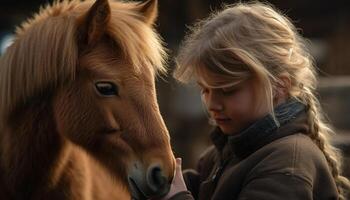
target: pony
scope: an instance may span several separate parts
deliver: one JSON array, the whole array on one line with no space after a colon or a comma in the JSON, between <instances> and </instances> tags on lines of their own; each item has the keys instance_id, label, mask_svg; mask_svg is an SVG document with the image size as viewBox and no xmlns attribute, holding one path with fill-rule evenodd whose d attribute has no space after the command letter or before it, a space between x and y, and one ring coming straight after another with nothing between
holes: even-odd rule
<instances>
[{"instance_id":1,"label":"pony","mask_svg":"<svg viewBox=\"0 0 350 200\"><path fill-rule=\"evenodd\" d=\"M123 2L103 0L92 1L62 0L47 6L17 28L15 40L0 59L0 199L24 199L97 200L154 199L166 194L169 190L175 166L174 156L170 144L170 137L160 113L156 97L155 80L157 76L166 72L166 51L163 47L161 39L154 29L154 25L157 15L157 0L141 2Z\"/></svg>"}]
</instances>

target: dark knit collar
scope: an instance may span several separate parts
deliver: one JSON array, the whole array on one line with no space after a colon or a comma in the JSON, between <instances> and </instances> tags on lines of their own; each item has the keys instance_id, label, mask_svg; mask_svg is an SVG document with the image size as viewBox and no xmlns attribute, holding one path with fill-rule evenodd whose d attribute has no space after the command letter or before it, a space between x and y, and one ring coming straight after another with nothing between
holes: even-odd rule
<instances>
[{"instance_id":1,"label":"dark knit collar","mask_svg":"<svg viewBox=\"0 0 350 200\"><path fill-rule=\"evenodd\" d=\"M275 120L270 113L239 133L231 136L228 136L222 133L218 127L212 132L211 137L212 140L217 149L222 153L223 159L233 153L242 159L250 155L263 146L279 138L298 133L307 133L308 129L306 111L306 106L294 98L292 98L275 108Z\"/></svg>"}]
</instances>

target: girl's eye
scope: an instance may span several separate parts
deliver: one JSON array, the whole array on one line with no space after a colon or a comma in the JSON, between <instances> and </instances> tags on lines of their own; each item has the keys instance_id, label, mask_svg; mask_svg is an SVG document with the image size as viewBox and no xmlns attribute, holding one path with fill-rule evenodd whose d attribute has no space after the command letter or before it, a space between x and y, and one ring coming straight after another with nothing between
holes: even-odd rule
<instances>
[{"instance_id":1,"label":"girl's eye","mask_svg":"<svg viewBox=\"0 0 350 200\"><path fill-rule=\"evenodd\" d=\"M113 96L117 96L118 94L118 89L117 84L116 86L113 82L109 82L105 81L103 82L99 82L95 83L95 86L97 90L102 96L106 96L108 97Z\"/></svg>"},{"instance_id":2,"label":"girl's eye","mask_svg":"<svg viewBox=\"0 0 350 200\"><path fill-rule=\"evenodd\" d=\"M233 87L231 88L225 88L221 89L222 94L225 95L231 95L238 91L238 88L237 87Z\"/></svg>"}]
</instances>

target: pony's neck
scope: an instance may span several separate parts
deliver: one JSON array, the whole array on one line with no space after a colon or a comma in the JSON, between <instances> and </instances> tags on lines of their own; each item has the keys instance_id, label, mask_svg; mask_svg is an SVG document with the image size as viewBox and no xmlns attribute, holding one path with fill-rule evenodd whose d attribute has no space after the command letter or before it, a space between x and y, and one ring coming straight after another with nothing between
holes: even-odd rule
<instances>
[{"instance_id":1,"label":"pony's neck","mask_svg":"<svg viewBox=\"0 0 350 200\"><path fill-rule=\"evenodd\" d=\"M39 190L43 190L48 185L50 174L53 173L53 167L58 160L62 151L64 144L63 138L57 133L53 115L53 111L51 103L52 97L33 98L25 105L19 108L8 117L1 137L1 162L3 174L3 178L8 191L14 199L29 199L36 195Z\"/></svg>"}]
</instances>

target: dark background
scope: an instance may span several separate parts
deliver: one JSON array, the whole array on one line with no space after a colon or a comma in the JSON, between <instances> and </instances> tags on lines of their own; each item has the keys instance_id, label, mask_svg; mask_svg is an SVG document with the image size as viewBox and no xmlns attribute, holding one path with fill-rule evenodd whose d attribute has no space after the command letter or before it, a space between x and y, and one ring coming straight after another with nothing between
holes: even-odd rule
<instances>
[{"instance_id":1,"label":"dark background","mask_svg":"<svg viewBox=\"0 0 350 200\"><path fill-rule=\"evenodd\" d=\"M332 137L332 143L343 150L346 156L345 167L346 175L350 175L349 163L350 153L350 75L350 0L270 0L269 2L289 16L298 28L303 36L309 39L310 43L309 47L316 60L320 77L319 96L330 120L335 126L337 134ZM157 81L158 97L162 114L171 134L174 151L177 156L183 157L184 167L193 167L197 161L199 156L210 143L208 137L211 128L207 123L207 118L200 100L199 94L195 87L178 85L171 76L173 65L171 61L176 54L179 45L188 29L195 22L208 16L209 12L220 8L223 3L228 4L234 3L236 1L202 0L159 0L159 15L156 27L164 39L170 52L169 75ZM12 32L16 26L39 9L39 6L53 1L45 0L0 0L0 43L5 35Z\"/></svg>"}]
</instances>

